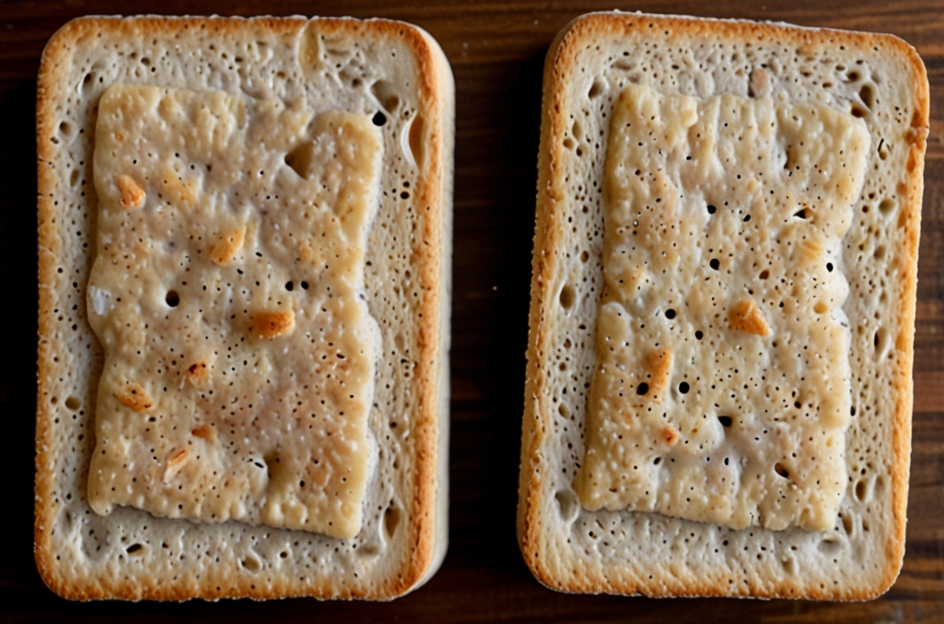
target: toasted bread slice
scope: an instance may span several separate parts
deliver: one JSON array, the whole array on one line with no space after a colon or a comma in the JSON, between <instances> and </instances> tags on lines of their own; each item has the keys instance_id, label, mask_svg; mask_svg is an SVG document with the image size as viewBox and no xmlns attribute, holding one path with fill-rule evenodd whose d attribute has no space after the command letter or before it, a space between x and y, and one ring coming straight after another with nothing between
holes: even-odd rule
<instances>
[{"instance_id":1,"label":"toasted bread slice","mask_svg":"<svg viewBox=\"0 0 944 624\"><path fill-rule=\"evenodd\" d=\"M43 55L38 91L40 292L35 551L39 571L52 590L70 599L167 599L301 596L389 600L417 588L436 571L445 553L447 538L448 369L454 95L451 69L436 41L416 26L381 19L78 18L53 36Z\"/></svg>"},{"instance_id":2,"label":"toasted bread slice","mask_svg":"<svg viewBox=\"0 0 944 624\"><path fill-rule=\"evenodd\" d=\"M522 555L539 581L560 591L661 596L737 596L859 600L877 597L895 582L903 560L910 447L914 318L924 150L928 127L928 84L923 64L911 46L892 36L748 22L603 12L580 17L563 30L550 48L545 66L528 362L519 489L518 534Z\"/></svg>"}]
</instances>

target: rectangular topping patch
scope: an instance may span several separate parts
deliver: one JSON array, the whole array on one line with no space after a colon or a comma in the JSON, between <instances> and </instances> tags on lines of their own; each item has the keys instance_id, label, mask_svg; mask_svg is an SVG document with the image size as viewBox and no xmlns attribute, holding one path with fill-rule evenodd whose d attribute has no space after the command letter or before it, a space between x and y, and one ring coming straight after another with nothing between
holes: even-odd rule
<instances>
[{"instance_id":1,"label":"rectangular topping patch","mask_svg":"<svg viewBox=\"0 0 944 624\"><path fill-rule=\"evenodd\" d=\"M622 93L613 111L605 174L604 290L596 328L597 365L591 384L585 435L585 455L574 484L584 508L647 511L740 529L754 525L776 530L796 526L817 531L834 526L847 481L844 454L851 404L850 333L842 308L849 290L838 258L863 182L870 139L863 121L818 104L777 105L770 99L747 99L729 95L707 99L661 94L647 87L631 86Z\"/></svg>"},{"instance_id":2,"label":"rectangular topping patch","mask_svg":"<svg viewBox=\"0 0 944 624\"><path fill-rule=\"evenodd\" d=\"M89 474L89 502L96 512L107 515L115 505L129 505L158 515L216 522L232 519L350 538L359 531L371 449L367 421L373 395L379 332L363 297L367 234L379 202L382 137L366 116L336 111L317 115L292 105L224 94L117 85L108 89L99 103L94 156L95 189L99 200L96 259L88 282L88 320L104 349L104 361L96 409L95 446Z\"/></svg>"}]
</instances>

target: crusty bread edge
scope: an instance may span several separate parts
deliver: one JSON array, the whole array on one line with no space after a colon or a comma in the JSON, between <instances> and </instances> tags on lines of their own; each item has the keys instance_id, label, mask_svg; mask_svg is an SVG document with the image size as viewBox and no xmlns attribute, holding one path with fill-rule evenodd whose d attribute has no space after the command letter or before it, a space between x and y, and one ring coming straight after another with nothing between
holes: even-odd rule
<instances>
[{"instance_id":1,"label":"crusty bread edge","mask_svg":"<svg viewBox=\"0 0 944 624\"><path fill-rule=\"evenodd\" d=\"M419 305L421 316L429 322L420 327L415 382L419 401L414 432L415 456L413 508L408 516L409 559L373 592L342 590L323 584L306 591L274 595L247 583L214 593L212 597L247 597L263 599L302 595L318 598L391 600L420 587L439 569L447 548L448 520L448 481L449 379L448 368L452 222L452 193L454 126L454 80L449 63L437 41L423 29L403 22L381 19L363 21L346 18L315 18L334 31L351 33L368 29L378 34L403 37L413 51L421 80L418 86L421 109L425 111L422 187L416 191L424 218L423 241L413 259L419 268L418 283L424 294ZM62 597L78 600L111 598L126 599L182 600L210 596L201 586L130 587L126 584L104 585L98 579L88 584L75 584L59 573L51 543L54 507L50 502L55 477L48 468L54 464L52 408L45 399L47 374L56 367L48 336L54 333L53 296L50 289L55 280L57 259L61 246L55 223L57 216L53 195L45 191L54 187L53 154L48 138L55 132L56 110L50 96L56 92L62 63L67 62L70 45L103 28L121 30L143 21L153 30L212 26L222 33L250 27L286 31L305 27L309 18L136 17L130 18L90 16L71 20L54 33L43 50L37 87L38 247L39 304L38 339L36 462L34 509L34 556L38 571L48 587Z\"/></svg>"},{"instance_id":2,"label":"crusty bread edge","mask_svg":"<svg viewBox=\"0 0 944 624\"><path fill-rule=\"evenodd\" d=\"M917 263L923 184L923 159L929 127L929 88L925 66L913 47L893 35L801 27L777 24L612 12L587 14L574 19L558 34L549 49L544 66L541 137L539 150L536 222L532 263L532 281L517 523L518 541L523 557L537 580L551 589L567 592L608 593L662 597L679 595L776 597L839 600L870 600L886 592L897 579L903 562L911 446L911 421L913 398L914 327L916 303ZM561 177L554 175L564 156L560 137L565 136L565 114L561 106L567 78L576 68L576 54L581 47L605 34L628 33L643 22L693 33L704 29L716 36L763 38L815 45L807 36L827 34L853 48L871 47L881 42L888 51L904 58L912 71L914 112L911 124L908 166L899 223L905 230L903 273L900 287L901 323L896 340L898 363L895 384L898 396L893 417L893 452L896 460L890 475L894 524L885 548L886 562L881 578L872 586L853 588L824 588L815 583L801 589L801 595L745 588L736 583L734 591L706 583L692 585L680 579L649 584L606 578L595 584L558 576L544 562L557 554L550 552L541 534L540 501L547 493L541 484L546 467L540 452L546 438L550 411L542 391L545 382L540 365L549 346L541 313L552 299L551 287L555 273L557 244L563 234L558 204L566 195Z\"/></svg>"}]
</instances>

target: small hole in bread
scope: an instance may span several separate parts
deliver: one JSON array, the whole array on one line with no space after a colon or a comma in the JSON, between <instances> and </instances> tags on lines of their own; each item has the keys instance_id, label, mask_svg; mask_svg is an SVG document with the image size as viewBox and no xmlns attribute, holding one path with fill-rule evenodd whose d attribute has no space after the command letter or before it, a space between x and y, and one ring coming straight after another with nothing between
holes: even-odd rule
<instances>
[{"instance_id":1,"label":"small hole in bread","mask_svg":"<svg viewBox=\"0 0 944 624\"><path fill-rule=\"evenodd\" d=\"M167 294L165 298L166 303L171 307L175 307L179 305L180 301L179 294L174 290L170 290Z\"/></svg>"},{"instance_id":2,"label":"small hole in bread","mask_svg":"<svg viewBox=\"0 0 944 624\"><path fill-rule=\"evenodd\" d=\"M559 296L560 305L566 310L569 310L573 308L576 302L576 292L573 286L569 284L565 284L561 290Z\"/></svg>"},{"instance_id":3,"label":"small hole in bread","mask_svg":"<svg viewBox=\"0 0 944 624\"><path fill-rule=\"evenodd\" d=\"M294 285L293 281L288 281L285 286L286 290L291 291L294 289Z\"/></svg>"},{"instance_id":4,"label":"small hole in bread","mask_svg":"<svg viewBox=\"0 0 944 624\"><path fill-rule=\"evenodd\" d=\"M768 279L769 275L769 271L765 269L765 270L760 273L759 278L763 280Z\"/></svg>"},{"instance_id":5,"label":"small hole in bread","mask_svg":"<svg viewBox=\"0 0 944 624\"><path fill-rule=\"evenodd\" d=\"M410 125L409 134L409 147L412 153L414 160L418 166L422 166L424 158L424 120L422 116L417 114Z\"/></svg>"},{"instance_id":6,"label":"small hole in bread","mask_svg":"<svg viewBox=\"0 0 944 624\"><path fill-rule=\"evenodd\" d=\"M867 108L872 109L874 105L874 92L870 84L864 84L860 90L859 95L862 102Z\"/></svg>"},{"instance_id":7,"label":"small hole in bread","mask_svg":"<svg viewBox=\"0 0 944 624\"><path fill-rule=\"evenodd\" d=\"M134 555L139 556L144 554L143 551L144 547L140 543L136 543L129 546L125 551L130 555Z\"/></svg>"},{"instance_id":8,"label":"small hole in bread","mask_svg":"<svg viewBox=\"0 0 944 624\"><path fill-rule=\"evenodd\" d=\"M710 267L715 270L718 270L720 266L720 262L718 258L714 258L710 260Z\"/></svg>"},{"instance_id":9,"label":"small hole in bread","mask_svg":"<svg viewBox=\"0 0 944 624\"><path fill-rule=\"evenodd\" d=\"M851 107L851 111L850 111L853 116L857 118L861 118L865 116L867 112L863 107L859 105L854 103Z\"/></svg>"},{"instance_id":10,"label":"small hole in bread","mask_svg":"<svg viewBox=\"0 0 944 624\"><path fill-rule=\"evenodd\" d=\"M719 416L718 419L721 424L725 427L728 428L732 426L733 422L732 418L729 416Z\"/></svg>"},{"instance_id":11,"label":"small hole in bread","mask_svg":"<svg viewBox=\"0 0 944 624\"><path fill-rule=\"evenodd\" d=\"M815 303L813 308L815 313L820 314L825 313L828 309L827 304L821 301Z\"/></svg>"},{"instance_id":12,"label":"small hole in bread","mask_svg":"<svg viewBox=\"0 0 944 624\"><path fill-rule=\"evenodd\" d=\"M643 382L638 385L636 391L638 396L639 395L645 395L648 393L649 387L647 383Z\"/></svg>"},{"instance_id":13,"label":"small hole in bread","mask_svg":"<svg viewBox=\"0 0 944 624\"><path fill-rule=\"evenodd\" d=\"M680 383L679 388L679 392L683 394L687 394L689 392L690 388L689 384L688 383L684 381Z\"/></svg>"},{"instance_id":14,"label":"small hole in bread","mask_svg":"<svg viewBox=\"0 0 944 624\"><path fill-rule=\"evenodd\" d=\"M606 79L601 76L595 79L588 93L588 97L591 99L595 99L602 94L607 90L608 86Z\"/></svg>"},{"instance_id":15,"label":"small hole in bread","mask_svg":"<svg viewBox=\"0 0 944 624\"><path fill-rule=\"evenodd\" d=\"M893 199L885 198L880 202L879 206L879 210L883 215L887 215L891 213L896 207L896 203Z\"/></svg>"},{"instance_id":16,"label":"small hole in bread","mask_svg":"<svg viewBox=\"0 0 944 624\"><path fill-rule=\"evenodd\" d=\"M708 213L713 215L714 214L716 213L717 208L713 205L708 205L707 208Z\"/></svg>"},{"instance_id":17,"label":"small hole in bread","mask_svg":"<svg viewBox=\"0 0 944 624\"><path fill-rule=\"evenodd\" d=\"M388 542L393 538L401 519L401 512L397 507L391 504L384 512L384 532Z\"/></svg>"},{"instance_id":18,"label":"small hole in bread","mask_svg":"<svg viewBox=\"0 0 944 624\"><path fill-rule=\"evenodd\" d=\"M669 309L665 312L665 316L669 319L674 319L676 315L676 311L673 309Z\"/></svg>"},{"instance_id":19,"label":"small hole in bread","mask_svg":"<svg viewBox=\"0 0 944 624\"><path fill-rule=\"evenodd\" d=\"M884 328L879 328L875 333L873 339L873 343L876 351L881 352L884 348L886 340L886 332Z\"/></svg>"},{"instance_id":20,"label":"small hole in bread","mask_svg":"<svg viewBox=\"0 0 944 624\"><path fill-rule=\"evenodd\" d=\"M387 120L385 115L381 111L376 112L372 118L372 123L377 126L380 127L384 126Z\"/></svg>"},{"instance_id":21,"label":"small hole in bread","mask_svg":"<svg viewBox=\"0 0 944 624\"><path fill-rule=\"evenodd\" d=\"M848 535L851 535L854 527L852 519L849 515L840 514L840 519L841 519L844 532Z\"/></svg>"},{"instance_id":22,"label":"small hole in bread","mask_svg":"<svg viewBox=\"0 0 944 624\"><path fill-rule=\"evenodd\" d=\"M785 478L789 478L789 472L785 466L781 462L777 462L774 467L775 472L781 477Z\"/></svg>"},{"instance_id":23,"label":"small hole in bread","mask_svg":"<svg viewBox=\"0 0 944 624\"><path fill-rule=\"evenodd\" d=\"M384 80L379 80L370 87L371 92L381 105L386 112L393 113L399 107L400 101L394 84Z\"/></svg>"},{"instance_id":24,"label":"small hole in bread","mask_svg":"<svg viewBox=\"0 0 944 624\"><path fill-rule=\"evenodd\" d=\"M800 210L793 215L796 217L801 219L805 219L807 218L806 209L802 209Z\"/></svg>"},{"instance_id":25,"label":"small hole in bread","mask_svg":"<svg viewBox=\"0 0 944 624\"><path fill-rule=\"evenodd\" d=\"M73 396L69 396L65 402L66 407L71 410L74 411L78 410L81 405L80 401L77 397Z\"/></svg>"},{"instance_id":26,"label":"small hole in bread","mask_svg":"<svg viewBox=\"0 0 944 624\"><path fill-rule=\"evenodd\" d=\"M880 160L886 160L889 154L888 146L883 139L881 139L878 146L877 150Z\"/></svg>"}]
</instances>

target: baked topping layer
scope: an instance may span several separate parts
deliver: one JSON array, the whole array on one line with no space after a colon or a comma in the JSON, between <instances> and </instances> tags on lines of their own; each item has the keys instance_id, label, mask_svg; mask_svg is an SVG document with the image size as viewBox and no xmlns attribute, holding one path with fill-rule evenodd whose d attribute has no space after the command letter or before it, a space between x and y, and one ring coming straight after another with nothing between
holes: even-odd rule
<instances>
[{"instance_id":1,"label":"baked topping layer","mask_svg":"<svg viewBox=\"0 0 944 624\"><path fill-rule=\"evenodd\" d=\"M108 514L115 505L130 505L158 515L212 521L237 520L348 537L358 534L371 457L367 418L372 400L379 334L363 296L367 234L379 200L382 151L381 134L366 116L336 111L319 114L280 101L158 88L113 85L99 103L94 156L95 189L99 199L97 255L88 284L89 320L106 353L96 409L96 443L89 474L89 500L96 513Z\"/></svg>"},{"instance_id":2,"label":"baked topping layer","mask_svg":"<svg viewBox=\"0 0 944 624\"><path fill-rule=\"evenodd\" d=\"M851 405L849 350L850 333L841 307L849 293L840 262L841 242L852 221L852 205L862 188L870 139L864 121L824 106L776 104L769 98L669 96L643 86L629 86L621 94L612 114L605 174L604 290L596 330L598 360L590 391L585 440L586 452L573 486L586 509L631 509L742 528L757 525L776 530L796 526L819 531L833 526L846 485L845 436Z\"/></svg>"}]
</instances>

